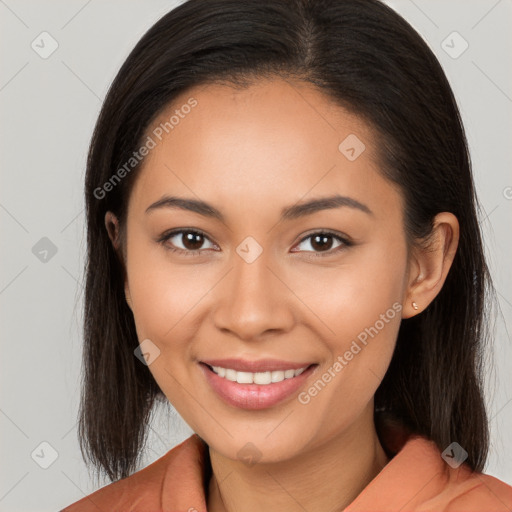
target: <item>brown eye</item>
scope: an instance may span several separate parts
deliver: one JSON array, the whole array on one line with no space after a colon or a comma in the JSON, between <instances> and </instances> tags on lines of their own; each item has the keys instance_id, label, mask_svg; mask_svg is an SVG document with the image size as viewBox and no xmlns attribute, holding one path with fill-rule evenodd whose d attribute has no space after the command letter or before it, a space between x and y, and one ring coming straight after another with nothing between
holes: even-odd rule
<instances>
[{"instance_id":1,"label":"brown eye","mask_svg":"<svg viewBox=\"0 0 512 512\"><path fill-rule=\"evenodd\" d=\"M311 237L311 245L315 250L322 251L328 250L332 247L333 243L333 238L331 235L317 234Z\"/></svg>"},{"instance_id":2,"label":"brown eye","mask_svg":"<svg viewBox=\"0 0 512 512\"><path fill-rule=\"evenodd\" d=\"M202 234L194 232L182 232L181 239L182 243L186 249L191 250L195 250L200 249L204 241L204 237Z\"/></svg>"},{"instance_id":3,"label":"brown eye","mask_svg":"<svg viewBox=\"0 0 512 512\"><path fill-rule=\"evenodd\" d=\"M193 230L185 230L177 230L163 235L158 241L160 243L168 250L180 252L187 255L191 255L198 254L201 250L214 247L214 243L209 247L203 247L206 241L209 241L209 238L201 232Z\"/></svg>"},{"instance_id":4,"label":"brown eye","mask_svg":"<svg viewBox=\"0 0 512 512\"><path fill-rule=\"evenodd\" d=\"M324 255L320 253L332 254L336 252L352 245L348 240L334 233L324 231L320 231L309 235L302 239L298 246L305 245L306 247L303 251L317 253L315 255ZM307 245L311 246L311 250L307 250ZM297 249L293 252L298 252L302 249ZM339 245L334 245L336 240Z\"/></svg>"}]
</instances>

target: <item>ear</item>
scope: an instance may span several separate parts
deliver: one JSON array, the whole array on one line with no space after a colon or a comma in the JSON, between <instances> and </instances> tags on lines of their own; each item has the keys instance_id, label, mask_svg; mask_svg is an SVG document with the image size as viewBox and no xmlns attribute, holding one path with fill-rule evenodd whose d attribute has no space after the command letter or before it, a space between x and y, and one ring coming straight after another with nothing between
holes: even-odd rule
<instances>
[{"instance_id":1,"label":"ear","mask_svg":"<svg viewBox=\"0 0 512 512\"><path fill-rule=\"evenodd\" d=\"M125 283L125 297L128 307L133 311L131 296L128 283L128 281L126 278Z\"/></svg>"},{"instance_id":2,"label":"ear","mask_svg":"<svg viewBox=\"0 0 512 512\"><path fill-rule=\"evenodd\" d=\"M114 215L111 211L107 211L105 215L105 219L104 220L106 229L110 239L116 252L120 251L119 250L119 222L115 214Z\"/></svg>"},{"instance_id":3,"label":"ear","mask_svg":"<svg viewBox=\"0 0 512 512\"><path fill-rule=\"evenodd\" d=\"M128 281L126 274L124 260L122 253L122 250L120 242L119 229L119 223L118 219L114 213L107 211L105 215L105 226L107 230L109 237L121 263L125 277L125 295L128 306L132 309L131 298L129 290Z\"/></svg>"},{"instance_id":4,"label":"ear","mask_svg":"<svg viewBox=\"0 0 512 512\"><path fill-rule=\"evenodd\" d=\"M408 318L420 313L425 310L438 294L442 288L451 266L457 250L459 238L459 224L456 216L449 212L441 212L434 219L432 234L426 246L413 249L411 256L408 281L402 313L402 318ZM412 306L413 302L417 304L417 310Z\"/></svg>"}]
</instances>

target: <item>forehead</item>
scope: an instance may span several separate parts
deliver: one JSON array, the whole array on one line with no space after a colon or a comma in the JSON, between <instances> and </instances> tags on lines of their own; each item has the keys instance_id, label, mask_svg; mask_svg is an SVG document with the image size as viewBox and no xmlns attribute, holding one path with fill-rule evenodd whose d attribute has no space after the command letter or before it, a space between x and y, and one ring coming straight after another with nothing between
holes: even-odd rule
<instances>
[{"instance_id":1,"label":"forehead","mask_svg":"<svg viewBox=\"0 0 512 512\"><path fill-rule=\"evenodd\" d=\"M376 163L374 136L369 126L361 119L345 110L310 84L275 79L257 82L246 88L236 88L226 85L212 84L193 87L176 97L171 104L159 114L146 133L156 144L145 159L133 191L134 201L156 199L163 194L176 191L208 198L220 204L236 203L239 198L271 201L294 202L306 195L332 193L334 188L360 195L383 184ZM360 154L355 160L346 156L347 142Z\"/></svg>"}]
</instances>

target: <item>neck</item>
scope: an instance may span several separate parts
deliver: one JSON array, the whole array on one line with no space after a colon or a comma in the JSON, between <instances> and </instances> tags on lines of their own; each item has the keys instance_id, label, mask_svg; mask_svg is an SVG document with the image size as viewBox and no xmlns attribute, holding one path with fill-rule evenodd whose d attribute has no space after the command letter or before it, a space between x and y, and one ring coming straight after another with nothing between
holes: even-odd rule
<instances>
[{"instance_id":1,"label":"neck","mask_svg":"<svg viewBox=\"0 0 512 512\"><path fill-rule=\"evenodd\" d=\"M318 510L341 511L348 506L389 461L378 438L373 420L373 404L372 404L348 430L319 444L313 449L287 460L274 463L256 464L249 466L240 461L226 458L209 447L212 472L208 487L207 508L208 512L233 512L243 510L247 512L273 511Z\"/></svg>"}]
</instances>

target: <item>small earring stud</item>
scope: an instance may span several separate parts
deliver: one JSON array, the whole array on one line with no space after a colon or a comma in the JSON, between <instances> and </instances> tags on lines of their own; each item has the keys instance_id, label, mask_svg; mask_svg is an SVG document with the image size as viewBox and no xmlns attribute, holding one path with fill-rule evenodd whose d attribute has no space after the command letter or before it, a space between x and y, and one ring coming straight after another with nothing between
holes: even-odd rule
<instances>
[{"instance_id":1,"label":"small earring stud","mask_svg":"<svg viewBox=\"0 0 512 512\"><path fill-rule=\"evenodd\" d=\"M416 302L412 302L412 305L415 310L418 310L418 306Z\"/></svg>"}]
</instances>

